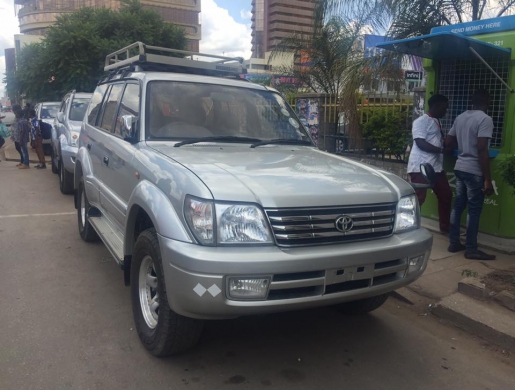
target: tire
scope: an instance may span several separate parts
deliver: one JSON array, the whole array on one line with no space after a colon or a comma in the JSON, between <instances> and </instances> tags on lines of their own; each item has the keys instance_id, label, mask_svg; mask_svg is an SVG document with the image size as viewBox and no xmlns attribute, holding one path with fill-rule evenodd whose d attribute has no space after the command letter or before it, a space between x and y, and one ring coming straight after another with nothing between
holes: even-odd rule
<instances>
[{"instance_id":1,"label":"tire","mask_svg":"<svg viewBox=\"0 0 515 390\"><path fill-rule=\"evenodd\" d=\"M366 314L371 312L379 308L385 303L389 296L389 293L377 296L355 301L343 303L335 306L335 309L344 314L349 315L355 315Z\"/></svg>"},{"instance_id":2,"label":"tire","mask_svg":"<svg viewBox=\"0 0 515 390\"><path fill-rule=\"evenodd\" d=\"M79 233L82 239L86 242L94 242L99 240L99 237L97 233L91 225L87 217L88 215L89 207L90 207L84 187L84 179L81 177L79 184L77 198L77 206L78 225Z\"/></svg>"},{"instance_id":3,"label":"tire","mask_svg":"<svg viewBox=\"0 0 515 390\"><path fill-rule=\"evenodd\" d=\"M68 195L73 194L73 175L67 172L62 163L61 159L59 159L59 163L58 167L60 184L60 190L62 194ZM62 157L62 152L61 155Z\"/></svg>"},{"instance_id":4,"label":"tire","mask_svg":"<svg viewBox=\"0 0 515 390\"><path fill-rule=\"evenodd\" d=\"M190 318L175 313L170 307L167 299L161 254L156 231L152 228L146 230L140 234L135 244L131 264L131 297L135 327L142 343L151 354L157 357L163 357L183 352L195 346L200 338L203 328L203 321ZM148 275L154 278L155 287L148 282ZM151 305L157 303L157 309L153 310Z\"/></svg>"},{"instance_id":5,"label":"tire","mask_svg":"<svg viewBox=\"0 0 515 390\"><path fill-rule=\"evenodd\" d=\"M52 173L57 174L59 173L57 165L55 163L55 156L53 148L53 146L50 147L51 165L51 169Z\"/></svg>"}]
</instances>

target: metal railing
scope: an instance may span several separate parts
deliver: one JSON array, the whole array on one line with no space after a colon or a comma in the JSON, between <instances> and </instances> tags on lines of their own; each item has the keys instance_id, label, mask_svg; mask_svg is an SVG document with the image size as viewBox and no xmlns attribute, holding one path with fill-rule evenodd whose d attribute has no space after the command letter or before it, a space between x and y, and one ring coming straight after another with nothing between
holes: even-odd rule
<instances>
[{"instance_id":1,"label":"metal railing","mask_svg":"<svg viewBox=\"0 0 515 390\"><path fill-rule=\"evenodd\" d=\"M374 158L402 162L407 162L408 152L411 141L412 110L413 104L412 98L394 93L371 93L362 93L359 99L357 105L362 142L357 146L350 140L349 124L345 116L345 112L338 97L334 95L319 95L315 97L306 97L302 95L289 96L288 101L296 110L301 117L320 149L328 151L333 153L361 158ZM365 124L374 116L380 112L387 117L391 115L401 122L401 127L398 131L400 139L405 139L405 145L400 153L398 142L394 151L384 147L384 142L380 143L371 136L364 134Z\"/></svg>"}]
</instances>

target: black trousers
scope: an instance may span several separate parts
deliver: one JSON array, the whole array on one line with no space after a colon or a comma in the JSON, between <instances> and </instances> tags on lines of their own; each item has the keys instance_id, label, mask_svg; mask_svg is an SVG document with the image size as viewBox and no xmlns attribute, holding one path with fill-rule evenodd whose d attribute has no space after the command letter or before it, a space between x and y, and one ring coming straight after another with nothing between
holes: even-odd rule
<instances>
[{"instance_id":1,"label":"black trousers","mask_svg":"<svg viewBox=\"0 0 515 390\"><path fill-rule=\"evenodd\" d=\"M15 142L15 147L16 149L20 155L20 164L23 164L23 155L21 150L21 146L19 142Z\"/></svg>"},{"instance_id":2,"label":"black trousers","mask_svg":"<svg viewBox=\"0 0 515 390\"><path fill-rule=\"evenodd\" d=\"M1 137L0 138L0 149L5 143L5 139Z\"/></svg>"}]
</instances>

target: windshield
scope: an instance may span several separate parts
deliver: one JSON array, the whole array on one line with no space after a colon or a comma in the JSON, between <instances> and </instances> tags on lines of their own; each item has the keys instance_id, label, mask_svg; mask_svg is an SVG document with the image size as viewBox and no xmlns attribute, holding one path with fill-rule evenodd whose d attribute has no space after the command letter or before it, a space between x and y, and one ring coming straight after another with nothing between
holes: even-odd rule
<instances>
[{"instance_id":1,"label":"windshield","mask_svg":"<svg viewBox=\"0 0 515 390\"><path fill-rule=\"evenodd\" d=\"M88 98L75 98L72 103L72 105L70 109L69 118L72 121L83 121L86 112L90 99Z\"/></svg>"},{"instance_id":2,"label":"windshield","mask_svg":"<svg viewBox=\"0 0 515 390\"><path fill-rule=\"evenodd\" d=\"M150 82L148 93L147 108L147 127L146 138L150 140L155 139L161 139L182 140L194 138L226 136L257 138L261 140L282 139L304 140L309 142L310 138L304 128L297 119L289 106L279 94L267 91L207 84L201 84L178 82L160 82Z\"/></svg>"},{"instance_id":3,"label":"windshield","mask_svg":"<svg viewBox=\"0 0 515 390\"><path fill-rule=\"evenodd\" d=\"M60 103L55 103L57 104L48 104L42 105L41 110L40 119L51 119L55 118L59 109Z\"/></svg>"}]
</instances>

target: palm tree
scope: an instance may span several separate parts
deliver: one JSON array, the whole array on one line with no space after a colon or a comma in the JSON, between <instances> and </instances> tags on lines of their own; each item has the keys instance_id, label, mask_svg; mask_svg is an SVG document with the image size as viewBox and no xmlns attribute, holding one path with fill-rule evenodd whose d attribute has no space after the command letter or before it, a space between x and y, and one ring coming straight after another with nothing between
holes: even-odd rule
<instances>
[{"instance_id":1,"label":"palm tree","mask_svg":"<svg viewBox=\"0 0 515 390\"><path fill-rule=\"evenodd\" d=\"M354 148L361 147L362 139L358 111L359 90L362 85L371 78L386 77L391 80L400 81L399 62L386 59L382 57L365 58L361 41L366 19L350 22L341 17L333 16L311 35L301 34L295 34L290 37L283 39L271 54L270 60L282 56L290 56L293 52L295 60L293 65L275 69L284 74L292 75L313 92L330 94L339 97L340 111L344 113L348 123L349 147ZM310 62L307 67L298 60L303 57L308 57ZM394 57L392 53L387 56Z\"/></svg>"},{"instance_id":2,"label":"palm tree","mask_svg":"<svg viewBox=\"0 0 515 390\"><path fill-rule=\"evenodd\" d=\"M380 31L384 31L389 36L396 38L406 38L429 33L432 27L444 25L448 25L492 17L497 17L515 13L515 0L317 0L317 18L324 20L335 14L345 14L352 18L363 13L381 15L376 22L371 18L371 26ZM383 25L385 20L391 21L388 26Z\"/></svg>"}]
</instances>

